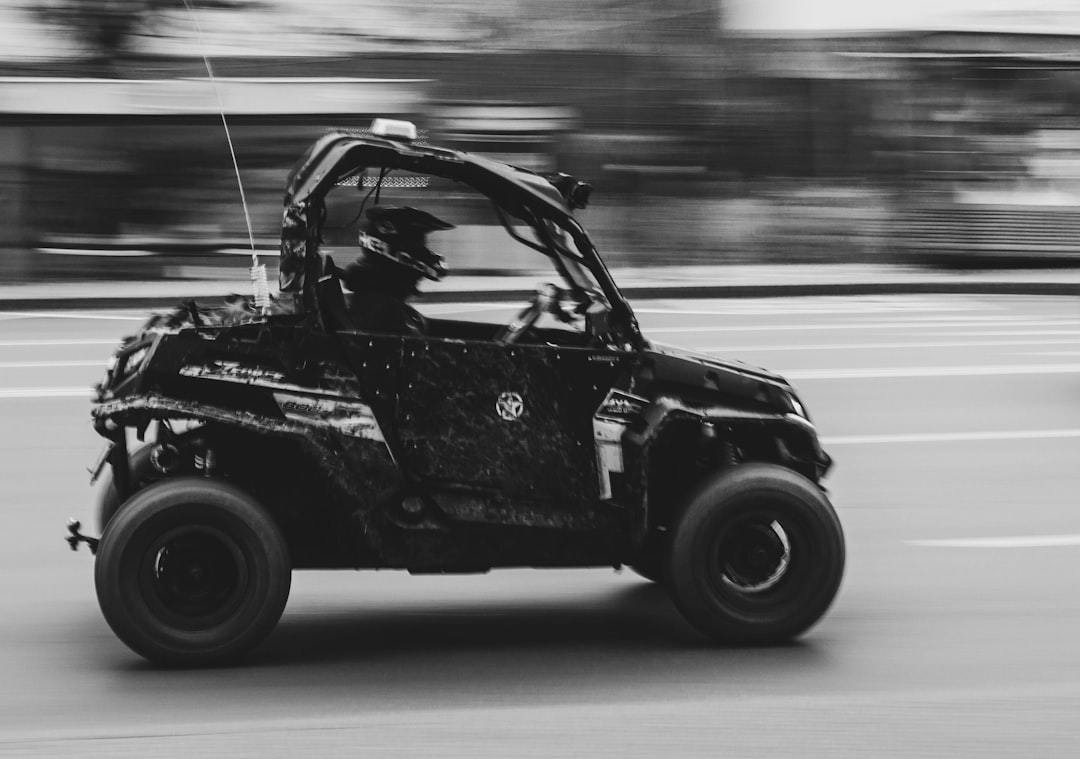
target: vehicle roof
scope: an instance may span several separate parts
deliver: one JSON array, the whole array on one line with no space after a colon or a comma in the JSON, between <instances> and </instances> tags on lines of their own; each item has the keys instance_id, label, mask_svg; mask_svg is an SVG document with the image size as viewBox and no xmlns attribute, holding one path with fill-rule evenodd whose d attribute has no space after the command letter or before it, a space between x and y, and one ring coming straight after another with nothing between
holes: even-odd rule
<instances>
[{"instance_id":1,"label":"vehicle roof","mask_svg":"<svg viewBox=\"0 0 1080 759\"><path fill-rule=\"evenodd\" d=\"M368 167L382 167L441 177L465 183L491 198L512 213L521 206L527 206L543 216L572 229L581 229L558 190L542 177L530 171L468 152L415 143L409 143L343 131L329 132L312 145L290 173L285 186L285 205L299 205L326 194L339 180L360 169Z\"/></svg>"}]
</instances>

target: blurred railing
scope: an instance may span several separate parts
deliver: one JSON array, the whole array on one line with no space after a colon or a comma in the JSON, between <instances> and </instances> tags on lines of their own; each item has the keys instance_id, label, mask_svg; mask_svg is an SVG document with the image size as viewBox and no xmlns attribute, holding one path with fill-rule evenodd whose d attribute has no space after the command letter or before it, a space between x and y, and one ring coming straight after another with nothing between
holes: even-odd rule
<instances>
[{"instance_id":1,"label":"blurred railing","mask_svg":"<svg viewBox=\"0 0 1080 759\"><path fill-rule=\"evenodd\" d=\"M952 203L929 207L908 209L895 222L896 237L909 260L923 263L993 265L1075 264L1080 257L1080 207L1049 208L987 205L979 206Z\"/></svg>"}]
</instances>

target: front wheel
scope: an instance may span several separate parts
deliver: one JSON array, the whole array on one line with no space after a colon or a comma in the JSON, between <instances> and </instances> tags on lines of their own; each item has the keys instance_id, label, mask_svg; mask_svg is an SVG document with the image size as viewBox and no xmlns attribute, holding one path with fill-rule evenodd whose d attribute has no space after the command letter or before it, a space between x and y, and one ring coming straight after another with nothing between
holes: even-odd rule
<instances>
[{"instance_id":1,"label":"front wheel","mask_svg":"<svg viewBox=\"0 0 1080 759\"><path fill-rule=\"evenodd\" d=\"M722 474L705 483L690 497L674 530L667 559L668 588L677 607L696 628L718 642L737 644L773 644L791 640L815 623L828 608L838 591L845 563L845 545L841 525L827 497L813 483L793 471L772 464L745 464Z\"/></svg>"},{"instance_id":2,"label":"front wheel","mask_svg":"<svg viewBox=\"0 0 1080 759\"><path fill-rule=\"evenodd\" d=\"M126 645L149 660L162 664L195 666L227 662L254 647L274 628L284 610L291 584L291 566L286 542L275 522L253 497L225 482L185 476L153 484L134 495L112 519L101 540L96 558L95 583L100 607L110 627Z\"/></svg>"}]
</instances>

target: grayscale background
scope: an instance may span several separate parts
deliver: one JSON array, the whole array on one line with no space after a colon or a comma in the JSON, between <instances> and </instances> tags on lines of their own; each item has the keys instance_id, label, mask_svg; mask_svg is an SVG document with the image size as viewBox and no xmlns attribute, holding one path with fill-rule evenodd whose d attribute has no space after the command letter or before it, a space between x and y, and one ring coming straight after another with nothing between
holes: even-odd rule
<instances>
[{"instance_id":1,"label":"grayscale background","mask_svg":"<svg viewBox=\"0 0 1080 759\"><path fill-rule=\"evenodd\" d=\"M189 0L2 0L0 14L0 498L6 537L0 556L0 756L723 756L744 757L1075 756L1080 739L1080 207L1080 4L1075 0L909 0L903 3L803 0ZM378 115L415 121L431 142L487 154L533 169L567 171L595 185L592 205L579 215L635 307L646 337L772 368L795 383L836 463L826 482L848 536L846 580L830 613L795 645L764 649L711 648L682 621L662 590L624 570L499 571L480 576L418 577L392 573L298 573L282 624L244 666L180 672L150 667L116 640L96 608L90 556L70 553L62 540L68 515L93 524L87 469L99 450L87 403L108 354L150 308L247 289L252 244L275 276L283 180L303 148L330 127L364 128ZM449 197L429 199L459 229L436 237L454 270L421 307L429 313L506 321L521 305L492 295L528 291L552 275L545 262L516 251L488 213ZM252 227L249 234L221 116L229 126Z\"/></svg>"}]
</instances>

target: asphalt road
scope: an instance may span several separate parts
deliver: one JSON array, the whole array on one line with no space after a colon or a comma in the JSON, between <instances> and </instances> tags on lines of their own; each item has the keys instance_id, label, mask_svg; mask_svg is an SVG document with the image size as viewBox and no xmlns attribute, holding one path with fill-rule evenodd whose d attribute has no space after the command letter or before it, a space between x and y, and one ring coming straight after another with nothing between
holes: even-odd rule
<instances>
[{"instance_id":1,"label":"asphalt road","mask_svg":"<svg viewBox=\"0 0 1080 759\"><path fill-rule=\"evenodd\" d=\"M162 671L142 662L112 635L96 606L89 553L71 554L61 539L69 514L92 523L86 471L100 445L89 424L87 393L116 337L137 322L132 313L0 313L0 480L6 537L0 559L0 754L18 756L367 755L378 756L724 756L741 757L1076 756L1080 740L1080 302L1053 298L922 296L735 301L638 302L638 313L649 337L782 370L794 381L837 462L828 482L847 534L849 557L844 585L831 612L796 645L769 649L718 649L705 645L679 617L661 590L629 572L514 570L480 576L414 577L399 573L298 573L282 624L244 667L195 671ZM490 318L503 318L506 306L469 306Z\"/></svg>"}]
</instances>

